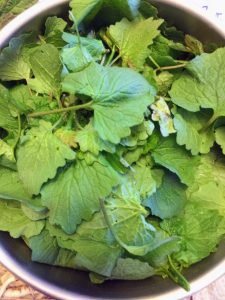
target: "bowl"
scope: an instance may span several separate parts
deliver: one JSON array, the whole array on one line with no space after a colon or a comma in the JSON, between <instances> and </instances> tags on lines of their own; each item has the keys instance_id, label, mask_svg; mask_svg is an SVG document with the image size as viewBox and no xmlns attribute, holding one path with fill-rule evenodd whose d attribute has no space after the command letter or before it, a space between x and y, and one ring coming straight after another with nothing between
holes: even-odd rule
<instances>
[{"instance_id":1,"label":"bowl","mask_svg":"<svg viewBox=\"0 0 225 300\"><path fill-rule=\"evenodd\" d=\"M196 292L209 284L225 273L225 243L221 243L217 252L211 255L206 259L186 270L184 274L190 282L191 288L190 292L186 292L169 280L163 280L157 277L135 282L121 281L115 281L107 282L100 286L92 284L89 280L87 273L84 272L49 266L31 262L30 251L21 240L13 240L7 233L0 232L0 262L13 273L35 288L57 299L69 300L73 299L136 299L167 300L177 300L192 294ZM165 18L170 24L174 24L180 29L187 33L194 35L204 42L215 42L220 45L225 45L225 32L215 23L213 19L202 16L200 10L196 7L183 3L178 0L152 0L151 3L157 6L161 16ZM46 17L52 15L64 15L68 9L68 0L48 0L37 4L20 15L3 28L0 33L0 48L4 47L12 37L24 31L42 28Z\"/></svg>"}]
</instances>

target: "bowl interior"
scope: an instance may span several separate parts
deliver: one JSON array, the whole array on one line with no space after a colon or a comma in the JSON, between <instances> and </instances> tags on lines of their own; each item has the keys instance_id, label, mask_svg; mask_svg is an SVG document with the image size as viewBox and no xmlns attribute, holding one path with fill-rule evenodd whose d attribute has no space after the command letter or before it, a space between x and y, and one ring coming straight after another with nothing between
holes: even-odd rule
<instances>
[{"instance_id":1,"label":"bowl interior","mask_svg":"<svg viewBox=\"0 0 225 300\"><path fill-rule=\"evenodd\" d=\"M8 234L0 232L0 259L5 266L26 281L35 287L57 298L64 299L86 299L90 298L107 299L129 299L133 298L146 299L175 300L186 296L188 294L169 280L163 280L156 277L141 281L130 282L126 281L117 281L107 282L101 286L91 284L88 277L87 273L83 272L43 265L31 262L29 250L21 240L15 240L10 238ZM167 0L157 1L150 1L159 8L160 15L166 19L171 25L174 24L180 29L196 36L205 42L216 42L224 46L224 36L209 22L202 18L186 7L186 10L177 4L180 1L171 1ZM26 30L37 29L41 28L46 17L50 15L62 15L68 10L68 1L64 0L54 1L49 0L49 5L43 3L31 9L29 13L20 17L18 26L12 26L6 35L0 39L1 43L0 48L9 41L12 36L17 34ZM190 282L192 288L191 293L203 287L222 273L225 266L225 262L224 243L222 243L216 253L185 271L185 275Z\"/></svg>"}]
</instances>

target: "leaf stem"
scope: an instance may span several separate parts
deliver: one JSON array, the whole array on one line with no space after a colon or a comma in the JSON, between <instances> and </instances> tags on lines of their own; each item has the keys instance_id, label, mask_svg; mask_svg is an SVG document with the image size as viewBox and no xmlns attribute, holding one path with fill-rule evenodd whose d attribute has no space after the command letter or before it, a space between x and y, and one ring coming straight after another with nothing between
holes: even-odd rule
<instances>
[{"instance_id":1,"label":"leaf stem","mask_svg":"<svg viewBox=\"0 0 225 300\"><path fill-rule=\"evenodd\" d=\"M121 57L120 53L109 65L110 67L118 61Z\"/></svg>"},{"instance_id":2,"label":"leaf stem","mask_svg":"<svg viewBox=\"0 0 225 300\"><path fill-rule=\"evenodd\" d=\"M115 54L116 49L115 51L116 48L114 44L110 55L106 64L106 66L110 65L112 61Z\"/></svg>"},{"instance_id":3,"label":"leaf stem","mask_svg":"<svg viewBox=\"0 0 225 300\"><path fill-rule=\"evenodd\" d=\"M81 47L81 40L78 27L76 18L75 17L73 13L71 12L73 11L69 11L69 15L74 23L75 29L77 35L78 41L78 43Z\"/></svg>"},{"instance_id":4,"label":"leaf stem","mask_svg":"<svg viewBox=\"0 0 225 300\"><path fill-rule=\"evenodd\" d=\"M53 114L62 113L72 111L81 110L79 109L89 108L93 102L94 101L90 101L90 102L84 104L78 105L73 106L65 108L50 110L50 111L37 112L29 114L28 113L28 117L39 117L48 115Z\"/></svg>"},{"instance_id":5,"label":"leaf stem","mask_svg":"<svg viewBox=\"0 0 225 300\"><path fill-rule=\"evenodd\" d=\"M149 58L153 64L158 68L156 69L160 69L160 65L155 61L155 58L154 60L152 56L149 56Z\"/></svg>"},{"instance_id":6,"label":"leaf stem","mask_svg":"<svg viewBox=\"0 0 225 300\"><path fill-rule=\"evenodd\" d=\"M183 287L186 291L190 291L190 286L188 282L184 276L177 270L173 263L171 258L168 255L169 269L166 273L173 281Z\"/></svg>"},{"instance_id":7,"label":"leaf stem","mask_svg":"<svg viewBox=\"0 0 225 300\"><path fill-rule=\"evenodd\" d=\"M66 113L64 113L57 121L57 123L56 121L54 125L53 123L52 131L53 131L60 125L61 125L62 122L66 115Z\"/></svg>"},{"instance_id":8,"label":"leaf stem","mask_svg":"<svg viewBox=\"0 0 225 300\"><path fill-rule=\"evenodd\" d=\"M177 65L173 66L170 66L160 67L155 70L157 71L172 70L175 69L183 68L188 64L185 63Z\"/></svg>"}]
</instances>

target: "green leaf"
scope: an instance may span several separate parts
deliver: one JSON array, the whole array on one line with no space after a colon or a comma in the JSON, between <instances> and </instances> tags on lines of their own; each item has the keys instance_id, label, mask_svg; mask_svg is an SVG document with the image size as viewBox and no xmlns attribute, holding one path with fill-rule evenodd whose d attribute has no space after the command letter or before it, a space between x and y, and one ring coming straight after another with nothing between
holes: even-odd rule
<instances>
[{"instance_id":1,"label":"green leaf","mask_svg":"<svg viewBox=\"0 0 225 300\"><path fill-rule=\"evenodd\" d=\"M76 265L81 269L89 270L105 276L110 276L118 258L121 254L121 248L116 245L108 245L91 239L81 237L76 240L70 241L59 241L60 246L70 249L77 252L76 259Z\"/></svg>"},{"instance_id":2,"label":"green leaf","mask_svg":"<svg viewBox=\"0 0 225 300\"><path fill-rule=\"evenodd\" d=\"M53 17L48 17L45 23L45 36L48 37L52 36L55 32L56 31L58 31L63 32L67 25L67 23L61 18L59 18L55 16Z\"/></svg>"},{"instance_id":3,"label":"green leaf","mask_svg":"<svg viewBox=\"0 0 225 300\"><path fill-rule=\"evenodd\" d=\"M145 0L141 0L140 6L139 10L141 14L142 14L145 19L150 18L148 17L158 18L158 12L157 8L152 5L147 1Z\"/></svg>"},{"instance_id":4,"label":"green leaf","mask_svg":"<svg viewBox=\"0 0 225 300\"><path fill-rule=\"evenodd\" d=\"M17 200L22 202L25 201L30 202L31 200L31 195L27 193L23 186L21 181L20 180L17 172L10 170L6 168L0 167L0 198L3 199L10 199Z\"/></svg>"},{"instance_id":5,"label":"green leaf","mask_svg":"<svg viewBox=\"0 0 225 300\"><path fill-rule=\"evenodd\" d=\"M211 210L206 207L195 204L188 204L185 209L185 212L179 216L171 219L165 220L161 223L162 228L170 234L176 235L182 238L181 241L181 250L177 253L173 255L173 259L185 266L188 266L199 261L208 256L211 252L215 251L218 244L222 238L224 234L224 222L223 217L220 216L216 210Z\"/></svg>"},{"instance_id":6,"label":"green leaf","mask_svg":"<svg viewBox=\"0 0 225 300\"><path fill-rule=\"evenodd\" d=\"M153 123L150 121L145 121L139 125L135 126L131 129L131 135L127 137L122 139L120 143L121 144L124 146L133 147L138 146L136 145L141 145L145 144L148 137L152 135L153 132L155 127Z\"/></svg>"},{"instance_id":7,"label":"green leaf","mask_svg":"<svg viewBox=\"0 0 225 300\"><path fill-rule=\"evenodd\" d=\"M19 175L27 191L31 194L37 195L40 191L41 186L49 179L51 179L55 177L58 168L63 166L66 164L66 160L73 160L75 157L75 153L67 146L60 141L52 132L52 124L44 121L40 121L40 126L36 128L34 127L29 130L23 139L22 143L19 147L17 154L17 164Z\"/></svg>"},{"instance_id":8,"label":"green leaf","mask_svg":"<svg viewBox=\"0 0 225 300\"><path fill-rule=\"evenodd\" d=\"M121 57L123 62L123 66L128 66L137 70L142 70L146 59L149 55L149 51L148 46L152 44L155 37L160 33L158 27L162 24L162 20L153 20L153 17L145 20L141 20L137 19L131 22L126 19L122 19L122 21L110 26L107 33L110 38L119 50L119 53Z\"/></svg>"},{"instance_id":9,"label":"green leaf","mask_svg":"<svg viewBox=\"0 0 225 300\"><path fill-rule=\"evenodd\" d=\"M119 258L117 262L116 267L113 269L111 277L112 279L127 280L142 280L152 276L155 274L155 270L147 263L145 262L141 262L141 261L137 259L127 258Z\"/></svg>"},{"instance_id":10,"label":"green leaf","mask_svg":"<svg viewBox=\"0 0 225 300\"><path fill-rule=\"evenodd\" d=\"M183 51L186 51L186 49L182 44L176 43L172 41L161 35L158 35L154 41L154 42L149 48L149 53L150 57L148 57L152 60L153 59L156 64L160 66L160 67L177 65L178 64L177 60L180 59L181 55ZM162 29L162 25L160 28ZM155 63L154 63L154 67L155 67Z\"/></svg>"},{"instance_id":11,"label":"green leaf","mask_svg":"<svg viewBox=\"0 0 225 300\"><path fill-rule=\"evenodd\" d=\"M9 94L11 99L11 103L15 106L18 111L22 113L26 113L35 110L34 96L32 95L27 85L20 84L22 85L18 85L9 90Z\"/></svg>"},{"instance_id":12,"label":"green leaf","mask_svg":"<svg viewBox=\"0 0 225 300\"><path fill-rule=\"evenodd\" d=\"M147 262L152 266L156 268L163 266L164 268L168 261L168 256L179 251L180 249L180 238L176 237L177 236L170 237L163 231L160 232L164 234L164 238L161 239L156 247L148 253L143 257L140 259Z\"/></svg>"},{"instance_id":13,"label":"green leaf","mask_svg":"<svg viewBox=\"0 0 225 300\"><path fill-rule=\"evenodd\" d=\"M225 154L225 129L224 127L220 127L216 129L215 132L215 138L218 145L220 145L222 150L223 154Z\"/></svg>"},{"instance_id":14,"label":"green leaf","mask_svg":"<svg viewBox=\"0 0 225 300\"><path fill-rule=\"evenodd\" d=\"M14 149L9 145L7 143L0 139L0 157L3 156L4 156L4 158L13 163L17 161L15 161L14 153Z\"/></svg>"},{"instance_id":15,"label":"green leaf","mask_svg":"<svg viewBox=\"0 0 225 300\"><path fill-rule=\"evenodd\" d=\"M81 2L78 0L72 0L70 3L70 7L72 8L72 12L75 17L78 24L83 21L87 16L88 18L89 19L93 19L99 11L101 8L103 1L104 0L86 0L82 2Z\"/></svg>"},{"instance_id":16,"label":"green leaf","mask_svg":"<svg viewBox=\"0 0 225 300\"><path fill-rule=\"evenodd\" d=\"M162 185L157 189L155 193L148 198L143 202L144 205L150 208L153 215L161 218L162 219L172 218L182 212L187 200L186 191L186 187L182 184L179 181L175 176L168 175L166 174L163 178Z\"/></svg>"},{"instance_id":17,"label":"green leaf","mask_svg":"<svg viewBox=\"0 0 225 300\"><path fill-rule=\"evenodd\" d=\"M0 200L0 212L1 216L0 221L0 230L9 232L12 237L14 238L18 238L22 236L24 236L27 238L37 235L41 232L45 225L45 221L32 221L24 215L24 214L21 209L21 208L14 207Z\"/></svg>"},{"instance_id":18,"label":"green leaf","mask_svg":"<svg viewBox=\"0 0 225 300\"><path fill-rule=\"evenodd\" d=\"M73 252L65 249L62 249L59 247L56 239L50 236L49 232L45 229L38 235L33 237L28 240L29 247L31 248L32 252L32 260L38 262L57 266L73 268L76 268L76 264L75 260L77 255Z\"/></svg>"},{"instance_id":19,"label":"green leaf","mask_svg":"<svg viewBox=\"0 0 225 300\"><path fill-rule=\"evenodd\" d=\"M95 130L92 124L92 122L89 123L89 124L85 126L83 130L78 131L76 135L76 140L79 144L82 152L90 152L97 156L98 156L99 152L104 151L102 150L112 153L116 152L115 151L115 146L109 142L105 141L103 141Z\"/></svg>"},{"instance_id":20,"label":"green leaf","mask_svg":"<svg viewBox=\"0 0 225 300\"><path fill-rule=\"evenodd\" d=\"M88 52L95 61L101 60L102 56L105 52L105 48L102 41L92 38L84 37L80 37L81 44ZM74 47L79 45L79 41L78 36L70 33L64 32L62 37L65 42L69 44L67 45L71 48L75 48Z\"/></svg>"},{"instance_id":21,"label":"green leaf","mask_svg":"<svg viewBox=\"0 0 225 300\"><path fill-rule=\"evenodd\" d=\"M77 72L81 71L90 64L93 60L93 59L89 52L86 48L81 45L76 45L75 47L71 48L64 48L61 53L62 60L63 62L70 71Z\"/></svg>"},{"instance_id":22,"label":"green leaf","mask_svg":"<svg viewBox=\"0 0 225 300\"><path fill-rule=\"evenodd\" d=\"M224 182L225 178L224 174L225 170L225 163L223 159L219 159L214 153L210 153L201 157L201 161L199 166L195 172L195 180L193 185L189 187L187 191L189 200L190 201L201 204L202 207L206 207L209 209L216 209L221 215L225 217L225 204L224 200L225 190L225 186Z\"/></svg>"},{"instance_id":23,"label":"green leaf","mask_svg":"<svg viewBox=\"0 0 225 300\"><path fill-rule=\"evenodd\" d=\"M24 60L21 54L22 49L23 45L29 42L31 38L31 34L24 34L16 38L11 39L11 40L8 47L3 49L0 55L0 79L4 81L11 81L24 79L28 80L30 75L30 68L28 64Z\"/></svg>"},{"instance_id":24,"label":"green leaf","mask_svg":"<svg viewBox=\"0 0 225 300\"><path fill-rule=\"evenodd\" d=\"M174 80L175 80L174 75L167 71L163 71L157 76L156 77L156 81L158 89L158 94L162 96L166 96L171 87Z\"/></svg>"},{"instance_id":25,"label":"green leaf","mask_svg":"<svg viewBox=\"0 0 225 300\"><path fill-rule=\"evenodd\" d=\"M150 166L136 165L137 166L133 167L133 174L132 174L136 183L136 187L138 191L140 194L141 198L145 199L145 198L149 197L154 193L156 192L157 184L157 183L154 177L154 170L151 170ZM160 172L159 176L161 177L163 176L163 172Z\"/></svg>"},{"instance_id":26,"label":"green leaf","mask_svg":"<svg viewBox=\"0 0 225 300\"><path fill-rule=\"evenodd\" d=\"M204 129L205 125L209 119L209 115L204 112L192 113L188 111L182 109L178 109L173 111L174 117L174 126L177 132L177 143L182 146L185 145L186 149L191 151L192 155L196 155L199 153L205 154L209 152L214 143L215 139L213 128L212 126Z\"/></svg>"},{"instance_id":27,"label":"green leaf","mask_svg":"<svg viewBox=\"0 0 225 300\"><path fill-rule=\"evenodd\" d=\"M44 187L41 192L44 206L45 205L50 209L50 223L59 225L69 234L74 233L78 224L80 223L82 219L89 220L94 212L99 211L99 198L106 196L111 192L112 187L118 185L120 180L119 176L105 160L101 156L100 158L89 167L83 159L82 161L78 160L70 167L59 175L55 181L53 181Z\"/></svg>"},{"instance_id":28,"label":"green leaf","mask_svg":"<svg viewBox=\"0 0 225 300\"><path fill-rule=\"evenodd\" d=\"M93 63L88 67L80 72L70 74L65 77L62 84L63 91L68 93L85 95L93 99L90 106L94 111L94 127L102 139L116 144L119 143L120 139L130 134L130 127L142 123L147 106L153 102L155 91L153 87L140 75L129 69L114 67L113 68L105 67ZM120 81L122 77L124 81Z\"/></svg>"},{"instance_id":29,"label":"green leaf","mask_svg":"<svg viewBox=\"0 0 225 300\"><path fill-rule=\"evenodd\" d=\"M170 92L171 97L173 102L189 111L195 112L200 110L200 108L208 108L213 109L214 113L214 119L220 116L225 116L225 108L224 104L225 98L224 84L225 78L225 62L224 58L225 54L225 48L219 48L214 52L210 54L203 54L197 57L190 62L187 66L187 72L182 75L179 79L175 81Z\"/></svg>"},{"instance_id":30,"label":"green leaf","mask_svg":"<svg viewBox=\"0 0 225 300\"><path fill-rule=\"evenodd\" d=\"M191 52L195 55L200 55L204 52L204 48L202 43L199 40L192 36L187 34L186 36L185 34L185 43L188 49Z\"/></svg>"},{"instance_id":31,"label":"green leaf","mask_svg":"<svg viewBox=\"0 0 225 300\"><path fill-rule=\"evenodd\" d=\"M45 44L38 47L34 50L30 56L29 61L30 65L35 77L33 80L33 78L28 80L28 83L31 88L32 89L39 93L44 93L49 95L53 95L57 98L61 97L60 96L60 85L61 79L62 65L59 53L56 47L50 44Z\"/></svg>"},{"instance_id":32,"label":"green leaf","mask_svg":"<svg viewBox=\"0 0 225 300\"><path fill-rule=\"evenodd\" d=\"M78 23L78 24L84 20L90 22L99 12L103 8L109 8L109 10L112 14L112 11L119 14L120 15L127 16L128 18L132 18L137 15L138 12L139 0L130 1L126 0L84 0L82 3L78 0L73 0L70 2L70 6L72 9L72 11Z\"/></svg>"},{"instance_id":33,"label":"green leaf","mask_svg":"<svg viewBox=\"0 0 225 300\"><path fill-rule=\"evenodd\" d=\"M155 121L159 122L161 134L165 137L169 136L171 134L176 132L173 125L173 119L172 119L170 110L167 104L164 99L165 98L160 97L160 99L155 102L155 103L151 105L151 109L153 110L152 116L152 120Z\"/></svg>"},{"instance_id":34,"label":"green leaf","mask_svg":"<svg viewBox=\"0 0 225 300\"><path fill-rule=\"evenodd\" d=\"M183 148L178 146L173 135L168 138L161 138L156 148L153 150L152 155L156 163L161 165L168 169L172 172L176 174L180 178L181 182L189 186L193 184L195 179L194 180L195 171L199 164L200 160L199 156L193 157Z\"/></svg>"},{"instance_id":35,"label":"green leaf","mask_svg":"<svg viewBox=\"0 0 225 300\"><path fill-rule=\"evenodd\" d=\"M12 115L9 108L9 104L2 98L0 98L0 105L1 109L0 114L0 127L1 127L10 132L15 132L18 128L18 121Z\"/></svg>"},{"instance_id":36,"label":"green leaf","mask_svg":"<svg viewBox=\"0 0 225 300\"><path fill-rule=\"evenodd\" d=\"M66 145L70 146L72 148L77 148L77 141L76 132L72 130L67 129L67 128L62 127L58 129L57 129L54 134L60 140Z\"/></svg>"},{"instance_id":37,"label":"green leaf","mask_svg":"<svg viewBox=\"0 0 225 300\"><path fill-rule=\"evenodd\" d=\"M44 37L41 37L41 41L43 40L45 43L54 45L55 47L60 48L64 47L65 45L65 43L62 38L63 32L67 25L67 22L66 22L61 18L55 16L53 17L48 17L45 23L45 32Z\"/></svg>"}]
</instances>

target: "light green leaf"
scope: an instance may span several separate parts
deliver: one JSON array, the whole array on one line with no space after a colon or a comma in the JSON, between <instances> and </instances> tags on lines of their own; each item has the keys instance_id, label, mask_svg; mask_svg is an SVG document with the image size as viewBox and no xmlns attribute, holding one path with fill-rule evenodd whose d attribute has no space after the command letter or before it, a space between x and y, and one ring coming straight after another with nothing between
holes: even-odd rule
<instances>
[{"instance_id":1,"label":"light green leaf","mask_svg":"<svg viewBox=\"0 0 225 300\"><path fill-rule=\"evenodd\" d=\"M14 149L9 145L7 143L0 139L0 156L4 156L5 158L6 159L12 162L13 163L15 162L14 151Z\"/></svg>"},{"instance_id":2,"label":"light green leaf","mask_svg":"<svg viewBox=\"0 0 225 300\"><path fill-rule=\"evenodd\" d=\"M63 32L67 25L67 23L61 18L59 18L55 16L53 17L48 17L45 23L45 36L48 37L52 36L57 31Z\"/></svg>"},{"instance_id":3,"label":"light green leaf","mask_svg":"<svg viewBox=\"0 0 225 300\"><path fill-rule=\"evenodd\" d=\"M153 175L154 171L153 169L152 171L150 166L137 165L132 169L134 170L132 174L136 183L136 187L142 198L143 199L150 196L154 193L156 192L157 184L157 183ZM162 174L160 174L161 178L163 176L163 172L159 172Z\"/></svg>"},{"instance_id":4,"label":"light green leaf","mask_svg":"<svg viewBox=\"0 0 225 300\"><path fill-rule=\"evenodd\" d=\"M67 146L60 141L52 132L52 124L44 121L40 121L40 126L36 128L34 127L28 131L24 138L22 143L19 147L17 154L17 164L19 175L27 191L31 194L37 195L40 191L41 186L49 179L51 179L55 177L58 168L63 166L66 164L66 160L73 160L75 157L75 153Z\"/></svg>"},{"instance_id":5,"label":"light green leaf","mask_svg":"<svg viewBox=\"0 0 225 300\"><path fill-rule=\"evenodd\" d=\"M142 145L146 143L146 141L148 138L153 132L155 127L153 123L150 121L145 121L139 125L135 126L131 129L131 135L121 140L120 144L124 145L122 146L134 147L138 145Z\"/></svg>"},{"instance_id":6,"label":"light green leaf","mask_svg":"<svg viewBox=\"0 0 225 300\"><path fill-rule=\"evenodd\" d=\"M66 145L67 145L73 148L77 148L77 141L76 132L72 130L70 130L64 127L60 127L62 128L57 129L54 134L60 140Z\"/></svg>"},{"instance_id":7,"label":"light green leaf","mask_svg":"<svg viewBox=\"0 0 225 300\"><path fill-rule=\"evenodd\" d=\"M162 229L166 230L169 234L174 235L181 237L181 250L173 255L173 259L185 266L188 266L199 261L208 256L211 252L215 251L218 244L224 235L225 229L223 217L219 216L218 212L215 210L211 210L204 206L192 203L187 205L184 213L177 217L163 221L161 224Z\"/></svg>"},{"instance_id":8,"label":"light green leaf","mask_svg":"<svg viewBox=\"0 0 225 300\"><path fill-rule=\"evenodd\" d=\"M24 188L21 181L20 180L17 172L10 170L6 168L0 167L0 198L3 199L11 199L21 201L21 202L26 201L31 201L31 195L28 194Z\"/></svg>"},{"instance_id":9,"label":"light green leaf","mask_svg":"<svg viewBox=\"0 0 225 300\"><path fill-rule=\"evenodd\" d=\"M148 19L144 20L137 19L131 22L126 19L122 19L122 21L110 26L107 32L109 37L119 50L119 53L121 57L123 62L123 66L128 66L135 69L139 70L143 70L144 63L149 54L148 46L152 44L154 39L160 32L158 29L163 21L159 19L154 21L152 17Z\"/></svg>"},{"instance_id":10,"label":"light green leaf","mask_svg":"<svg viewBox=\"0 0 225 300\"><path fill-rule=\"evenodd\" d=\"M72 8L72 12L75 17L78 24L84 20L87 16L89 20L90 19L94 18L101 8L102 4L103 4L103 0L85 0L81 2L78 0L72 0L70 3L70 7Z\"/></svg>"},{"instance_id":11,"label":"light green leaf","mask_svg":"<svg viewBox=\"0 0 225 300\"><path fill-rule=\"evenodd\" d=\"M0 84L0 108L1 106L0 113L0 126L10 132L13 132L17 130L18 128L18 121L12 115L10 111L10 96L8 91L4 86Z\"/></svg>"},{"instance_id":12,"label":"light green leaf","mask_svg":"<svg viewBox=\"0 0 225 300\"><path fill-rule=\"evenodd\" d=\"M200 55L204 52L204 48L202 43L199 40L192 36L187 34L186 36L185 34L185 43L189 51L193 53L195 55Z\"/></svg>"},{"instance_id":13,"label":"light green leaf","mask_svg":"<svg viewBox=\"0 0 225 300\"><path fill-rule=\"evenodd\" d=\"M221 128L217 128L215 131L215 136L217 144L221 146L223 154L225 154L225 128L223 127L219 127Z\"/></svg>"},{"instance_id":14,"label":"light green leaf","mask_svg":"<svg viewBox=\"0 0 225 300\"><path fill-rule=\"evenodd\" d=\"M105 52L105 48L102 41L92 38L84 37L80 37L81 44L88 52L95 61L101 60L102 56ZM62 37L65 42L69 44L67 45L71 48L73 48L79 44L79 41L78 36L70 33L64 32Z\"/></svg>"},{"instance_id":15,"label":"light green leaf","mask_svg":"<svg viewBox=\"0 0 225 300\"><path fill-rule=\"evenodd\" d=\"M65 43L62 38L63 32L67 25L67 22L62 19L55 16L53 17L48 17L45 24L45 32L44 37L41 38L45 43L54 45L55 47L60 48L64 47L65 45Z\"/></svg>"},{"instance_id":16,"label":"light green leaf","mask_svg":"<svg viewBox=\"0 0 225 300\"><path fill-rule=\"evenodd\" d=\"M151 105L151 109L153 110L152 116L152 120L155 121L159 122L161 134L165 137L169 136L171 133L175 133L176 132L174 128L173 121L172 116L171 118L171 113L167 104L164 99L165 98L160 97L160 99L155 102L155 103Z\"/></svg>"},{"instance_id":17,"label":"light green leaf","mask_svg":"<svg viewBox=\"0 0 225 300\"><path fill-rule=\"evenodd\" d=\"M94 127L102 139L116 144L119 143L120 139L130 134L130 127L142 123L147 106L153 102L155 91L153 87L139 74L131 70L124 68L112 67L114 68L100 66L100 65L94 63L80 72L70 74L65 77L62 84L63 91L73 94L79 94L89 96L93 100L90 104L90 108L94 109Z\"/></svg>"},{"instance_id":18,"label":"light green leaf","mask_svg":"<svg viewBox=\"0 0 225 300\"><path fill-rule=\"evenodd\" d=\"M178 146L173 135L168 138L161 138L156 148L153 150L152 155L156 163L161 165L168 169L172 172L176 174L180 178L181 182L189 186L194 183L194 179L195 171L199 164L200 159L198 156L194 157L189 154L184 148Z\"/></svg>"},{"instance_id":19,"label":"light green leaf","mask_svg":"<svg viewBox=\"0 0 225 300\"><path fill-rule=\"evenodd\" d=\"M18 85L9 90L10 100L11 98L11 103L17 108L19 112L26 113L35 110L35 105L34 96L32 96L30 91L27 85L26 85L20 84L22 85Z\"/></svg>"},{"instance_id":20,"label":"light green leaf","mask_svg":"<svg viewBox=\"0 0 225 300\"><path fill-rule=\"evenodd\" d=\"M176 237L177 236L167 237L169 236L165 232L161 230L162 237L157 246L141 259L144 261L148 262L151 266L157 268L161 266L165 266L168 262L168 256L172 255L174 253L179 251L180 249L180 238Z\"/></svg>"},{"instance_id":21,"label":"light green leaf","mask_svg":"<svg viewBox=\"0 0 225 300\"><path fill-rule=\"evenodd\" d=\"M138 9L140 1L138 0L131 1L127 0L83 0L82 4L79 0L73 0L70 2L70 6L74 15L75 16L78 23L82 22L83 21L88 21L90 22L101 10L101 8L110 8L111 13L113 11L118 14L130 18L132 18L138 14Z\"/></svg>"},{"instance_id":22,"label":"light green leaf","mask_svg":"<svg viewBox=\"0 0 225 300\"><path fill-rule=\"evenodd\" d=\"M81 45L76 45L75 47L71 48L64 48L61 53L62 60L63 62L70 71L77 72L81 71L90 64L93 60L92 56L91 55L87 49Z\"/></svg>"},{"instance_id":23,"label":"light green leaf","mask_svg":"<svg viewBox=\"0 0 225 300\"><path fill-rule=\"evenodd\" d=\"M186 109L187 110L195 112L200 110L200 108L209 108L214 110L214 119L220 116L225 116L225 105L224 107L225 95L224 85L225 79L225 62L224 58L225 54L225 48L219 48L214 52L210 54L203 54L197 57L190 62L187 66L187 72L182 75L179 79L175 81L170 92L170 95L174 103Z\"/></svg>"},{"instance_id":24,"label":"light green leaf","mask_svg":"<svg viewBox=\"0 0 225 300\"><path fill-rule=\"evenodd\" d=\"M21 208L14 207L0 200L0 212L1 216L0 221L0 230L9 232L12 237L14 238L18 238L22 236L24 236L27 238L37 235L41 232L45 225L45 221L32 221L28 218L25 215L21 209Z\"/></svg>"},{"instance_id":25,"label":"light green leaf","mask_svg":"<svg viewBox=\"0 0 225 300\"><path fill-rule=\"evenodd\" d=\"M49 95L53 95L58 99L60 95L60 85L61 79L62 65L59 53L56 47L50 44L45 44L38 47L34 50L30 56L29 61L30 65L35 77L34 79L28 79L28 83L30 87L39 93L44 93Z\"/></svg>"},{"instance_id":26,"label":"light green leaf","mask_svg":"<svg viewBox=\"0 0 225 300\"><path fill-rule=\"evenodd\" d=\"M30 73L30 68L28 64L24 60L21 54L21 51L24 44L29 43L31 36L30 34L24 34L16 38L11 39L7 48L3 49L0 55L0 79L4 81L12 81L16 80L29 79Z\"/></svg>"},{"instance_id":27,"label":"light green leaf","mask_svg":"<svg viewBox=\"0 0 225 300\"><path fill-rule=\"evenodd\" d=\"M158 94L162 96L166 96L171 87L174 80L175 80L175 76L169 72L167 71L163 71L157 76L156 77L156 81L158 89Z\"/></svg>"},{"instance_id":28,"label":"light green leaf","mask_svg":"<svg viewBox=\"0 0 225 300\"><path fill-rule=\"evenodd\" d=\"M90 152L97 156L98 156L99 152L104 150L108 152L113 153L115 152L115 146L109 142L105 141L103 141L95 130L92 124L92 122L89 123L89 124L85 126L83 130L78 131L76 135L76 140L79 144L82 152Z\"/></svg>"},{"instance_id":29,"label":"light green leaf","mask_svg":"<svg viewBox=\"0 0 225 300\"><path fill-rule=\"evenodd\" d=\"M101 156L100 158L89 167L83 159L82 161L78 160L70 167L58 176L57 179L44 187L41 192L43 200L43 204L49 208L50 212L50 223L59 225L69 234L74 233L77 226L81 221L82 219L89 220L94 212L99 210L99 198L107 196L111 191L112 187L118 185L120 180L119 176L105 160Z\"/></svg>"},{"instance_id":30,"label":"light green leaf","mask_svg":"<svg viewBox=\"0 0 225 300\"><path fill-rule=\"evenodd\" d=\"M218 210L221 215L225 217L225 203L224 199L225 195L225 163L223 159L219 159L214 153L210 153L201 157L201 162L199 166L195 172L195 180L193 185L189 187L187 191L189 200L190 201L201 204L202 207L206 207L209 209L214 209Z\"/></svg>"},{"instance_id":31,"label":"light green leaf","mask_svg":"<svg viewBox=\"0 0 225 300\"><path fill-rule=\"evenodd\" d=\"M175 176L168 175L166 174L163 178L162 185L157 189L155 193L148 198L143 202L144 205L150 208L153 215L161 218L162 219L172 218L182 212L187 200L186 191L186 187L182 184L179 181Z\"/></svg>"},{"instance_id":32,"label":"light green leaf","mask_svg":"<svg viewBox=\"0 0 225 300\"><path fill-rule=\"evenodd\" d=\"M111 277L112 279L127 280L142 280L152 276L155 274L155 270L147 263L145 262L141 262L141 261L137 259L127 258L119 258L117 262L116 267L113 269Z\"/></svg>"},{"instance_id":33,"label":"light green leaf","mask_svg":"<svg viewBox=\"0 0 225 300\"><path fill-rule=\"evenodd\" d=\"M199 153L205 154L209 152L214 143L215 139L214 132L212 126L211 127L203 129L209 118L208 114L203 112L193 113L186 111L182 109L177 109L177 112L173 111L174 115L174 126L177 132L177 143L182 146L185 145L186 149L191 151L192 155L196 155Z\"/></svg>"}]
</instances>

